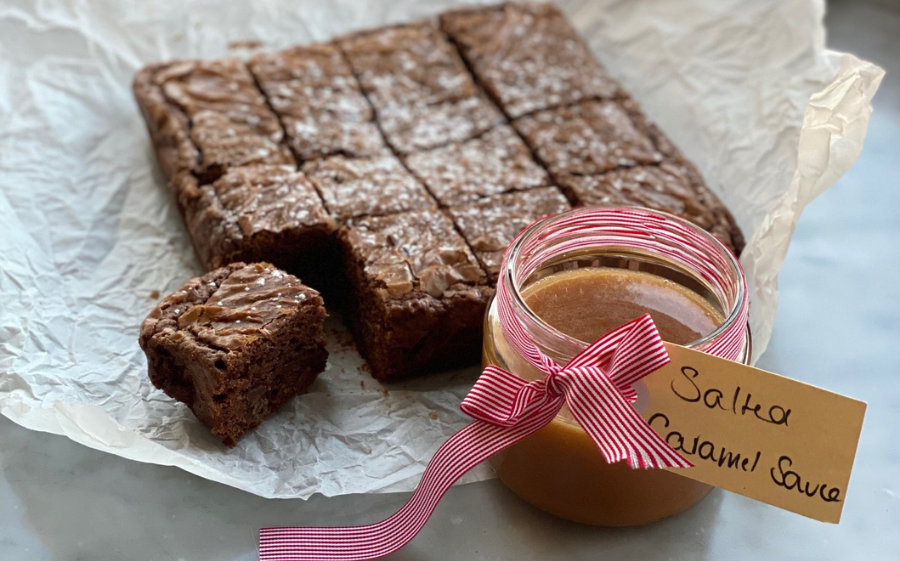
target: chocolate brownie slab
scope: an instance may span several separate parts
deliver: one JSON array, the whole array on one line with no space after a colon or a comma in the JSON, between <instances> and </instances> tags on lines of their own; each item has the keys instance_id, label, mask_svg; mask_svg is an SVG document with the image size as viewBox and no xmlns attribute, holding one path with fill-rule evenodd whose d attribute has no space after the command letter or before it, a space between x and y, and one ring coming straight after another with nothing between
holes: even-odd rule
<instances>
[{"instance_id":1,"label":"chocolate brownie slab","mask_svg":"<svg viewBox=\"0 0 900 561\"><path fill-rule=\"evenodd\" d=\"M232 169L213 183L201 186L193 176L187 173L176 176L174 189L179 195L179 202L195 251L208 271L233 262L242 261L250 262L263 261L275 263L280 267L320 280L326 275L327 259L335 258L333 236L336 226L313 186L303 174L288 166L251 166Z\"/></svg>"},{"instance_id":2,"label":"chocolate brownie slab","mask_svg":"<svg viewBox=\"0 0 900 561\"><path fill-rule=\"evenodd\" d=\"M182 61L148 66L138 73L133 86L135 95L144 117L164 175L169 180L182 171L192 172L204 183L216 181L228 168L254 164L296 164L290 152L282 143L283 131L276 117L269 108L244 63L234 58L216 61Z\"/></svg>"},{"instance_id":3,"label":"chocolate brownie slab","mask_svg":"<svg viewBox=\"0 0 900 561\"><path fill-rule=\"evenodd\" d=\"M618 86L607 74L566 19L554 5L507 3L484 7L460 9L444 13L440 17L441 28L457 46L478 80L511 119L533 112L593 98L612 98L617 94Z\"/></svg>"},{"instance_id":4,"label":"chocolate brownie slab","mask_svg":"<svg viewBox=\"0 0 900 561\"><path fill-rule=\"evenodd\" d=\"M714 234L739 255L745 243L732 215L713 192L708 189L695 169L687 162L667 161L655 166L640 166L616 169L599 175L587 176L570 176L565 179L563 185L570 197L580 205L591 206L639 206L669 212L681 216Z\"/></svg>"},{"instance_id":5,"label":"chocolate brownie slab","mask_svg":"<svg viewBox=\"0 0 900 561\"><path fill-rule=\"evenodd\" d=\"M442 370L457 365L477 362L480 351L481 326L486 305L492 291L486 285L486 276L473 255L448 218L441 211L422 211L379 217L369 217L353 220L338 233L344 249L347 273L353 294L352 325L359 349L369 364L373 375L380 380L390 380L430 370Z\"/></svg>"},{"instance_id":6,"label":"chocolate brownie slab","mask_svg":"<svg viewBox=\"0 0 900 561\"><path fill-rule=\"evenodd\" d=\"M379 124L389 144L399 153L410 153L477 136L503 120L502 116L477 87L453 47L431 23L418 23L384 28L353 34L339 41L365 93L375 108Z\"/></svg>"},{"instance_id":7,"label":"chocolate brownie slab","mask_svg":"<svg viewBox=\"0 0 900 561\"><path fill-rule=\"evenodd\" d=\"M336 45L328 43L291 48L277 53L256 55L248 64L270 104L284 126L292 150L300 161L337 154L358 157L387 153L387 148L374 121L374 112L360 90L358 83L344 57Z\"/></svg>"},{"instance_id":8,"label":"chocolate brownie slab","mask_svg":"<svg viewBox=\"0 0 900 561\"><path fill-rule=\"evenodd\" d=\"M514 125L536 156L547 168L556 181L564 174L587 175L602 173L617 167L654 164L663 160L663 154L658 151L650 135L633 119L628 110L614 101L600 101L592 100L565 107L541 111L514 121Z\"/></svg>"},{"instance_id":9,"label":"chocolate brownie slab","mask_svg":"<svg viewBox=\"0 0 900 561\"><path fill-rule=\"evenodd\" d=\"M563 194L555 187L545 187L526 191L505 193L457 206L451 206L448 210L458 229L474 252L487 274L492 285L496 283L504 253L508 246L521 231L535 221L545 216L566 211L571 208Z\"/></svg>"},{"instance_id":10,"label":"chocolate brownie slab","mask_svg":"<svg viewBox=\"0 0 900 561\"><path fill-rule=\"evenodd\" d=\"M241 437L295 396L304 393L326 365L327 352L324 345L322 326L326 313L319 293L300 283L298 279L265 263L250 264L236 263L190 280L160 303L142 323L139 344L147 355L149 377L154 385L171 397L186 404L201 422L227 446L233 447Z\"/></svg>"},{"instance_id":11,"label":"chocolate brownie slab","mask_svg":"<svg viewBox=\"0 0 900 561\"><path fill-rule=\"evenodd\" d=\"M368 215L377 216L407 211L435 208L435 202L426 190L394 155L355 159L339 156L307 162L303 167L303 171L317 187L329 209L341 219Z\"/></svg>"},{"instance_id":12,"label":"chocolate brownie slab","mask_svg":"<svg viewBox=\"0 0 900 561\"><path fill-rule=\"evenodd\" d=\"M524 190L549 185L550 180L545 170L534 162L529 150L512 128L507 125L500 125L477 138L418 153L407 155L405 161L410 170L421 179L442 205L450 206L509 191Z\"/></svg>"}]
</instances>

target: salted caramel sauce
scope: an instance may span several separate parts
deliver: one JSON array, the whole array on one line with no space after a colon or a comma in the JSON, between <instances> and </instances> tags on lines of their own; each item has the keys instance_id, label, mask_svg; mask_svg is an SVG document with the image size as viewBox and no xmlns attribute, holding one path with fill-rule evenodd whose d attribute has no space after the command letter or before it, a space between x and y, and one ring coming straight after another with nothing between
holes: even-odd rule
<instances>
[{"instance_id":1,"label":"salted caramel sauce","mask_svg":"<svg viewBox=\"0 0 900 561\"><path fill-rule=\"evenodd\" d=\"M491 461L502 481L523 498L543 510L574 521L601 526L628 526L646 524L686 510L706 496L712 487L663 469L632 470L626 463L608 464L565 406L556 419L536 433L494 456ZM686 345L706 336L724 322L723 314L700 294L665 278L646 272L604 267L588 267L554 272L519 290L527 307L552 328L588 344L612 330L646 313L650 313L664 341ZM488 317L484 362L497 364L526 379L536 379L544 375L519 357L504 340L496 317Z\"/></svg>"},{"instance_id":2,"label":"salted caramel sauce","mask_svg":"<svg viewBox=\"0 0 900 561\"><path fill-rule=\"evenodd\" d=\"M663 340L684 346L714 331L724 320L721 313L699 294L663 277L644 272L613 268L598 267L560 271L537 281L523 289L522 296L525 304L543 321L560 332L586 343L591 343L616 328L649 312Z\"/></svg>"}]
</instances>

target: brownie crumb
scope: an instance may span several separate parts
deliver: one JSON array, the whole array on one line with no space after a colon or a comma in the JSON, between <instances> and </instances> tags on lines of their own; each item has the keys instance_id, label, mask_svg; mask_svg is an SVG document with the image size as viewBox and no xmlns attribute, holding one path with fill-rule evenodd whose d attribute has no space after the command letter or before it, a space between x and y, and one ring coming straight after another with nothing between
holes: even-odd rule
<instances>
[{"instance_id":1,"label":"brownie crumb","mask_svg":"<svg viewBox=\"0 0 900 561\"><path fill-rule=\"evenodd\" d=\"M249 50L258 49L264 47L265 43L263 41L255 40L241 40L239 41L234 41L230 42L227 46L229 50L238 50L245 49Z\"/></svg>"}]
</instances>

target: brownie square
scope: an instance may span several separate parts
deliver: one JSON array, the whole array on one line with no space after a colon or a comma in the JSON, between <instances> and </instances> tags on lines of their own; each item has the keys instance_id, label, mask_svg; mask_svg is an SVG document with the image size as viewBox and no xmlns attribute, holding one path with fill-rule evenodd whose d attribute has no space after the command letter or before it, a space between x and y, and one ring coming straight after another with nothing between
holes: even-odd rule
<instances>
[{"instance_id":1,"label":"brownie square","mask_svg":"<svg viewBox=\"0 0 900 561\"><path fill-rule=\"evenodd\" d=\"M360 352L366 359L373 375L380 380L391 380L436 369L445 370L457 365L477 362L480 355L483 315L492 290L486 286L486 276L473 255L448 218L440 211L431 210L352 220L338 234L344 249L347 274L353 294L352 326Z\"/></svg>"},{"instance_id":2,"label":"brownie square","mask_svg":"<svg viewBox=\"0 0 900 561\"><path fill-rule=\"evenodd\" d=\"M378 216L407 211L435 208L435 202L427 191L396 157L389 155L360 159L355 159L338 156L306 163L303 167L303 171L317 187L329 209L341 219L363 216Z\"/></svg>"},{"instance_id":3,"label":"brownie square","mask_svg":"<svg viewBox=\"0 0 900 561\"><path fill-rule=\"evenodd\" d=\"M335 44L325 43L315 45L291 48L277 53L256 55L249 63L249 67L285 128L291 148L299 161L337 154L358 157L387 153L387 148L374 121L374 112L359 88L358 83L344 57Z\"/></svg>"},{"instance_id":4,"label":"brownie square","mask_svg":"<svg viewBox=\"0 0 900 561\"><path fill-rule=\"evenodd\" d=\"M547 215L560 213L570 209L568 201L556 187L545 187L526 191L500 194L457 206L451 206L448 210L459 231L472 249L489 277L491 285L496 284L504 254L508 246L521 231L537 220Z\"/></svg>"},{"instance_id":5,"label":"brownie square","mask_svg":"<svg viewBox=\"0 0 900 561\"><path fill-rule=\"evenodd\" d=\"M182 61L148 66L138 73L134 82L134 93L143 114L155 148L160 167L168 180L183 170L192 172L204 183L216 181L228 168L254 164L296 164L289 151L282 143L283 133L280 123L270 109L243 62L234 58L216 61Z\"/></svg>"},{"instance_id":6,"label":"brownie square","mask_svg":"<svg viewBox=\"0 0 900 561\"><path fill-rule=\"evenodd\" d=\"M160 303L142 323L139 343L147 356L149 377L154 385L171 397L186 404L201 422L227 446L233 447L241 437L295 396L305 392L326 365L327 352L324 345L322 325L326 314L321 297L294 277L264 263L249 264L236 263L190 280Z\"/></svg>"},{"instance_id":7,"label":"brownie square","mask_svg":"<svg viewBox=\"0 0 900 561\"><path fill-rule=\"evenodd\" d=\"M508 3L497 5L451 11L440 15L440 26L457 46L479 82L511 119L537 111L593 98L614 98L619 87L591 54L578 34L556 7L550 4L529 4Z\"/></svg>"},{"instance_id":8,"label":"brownie square","mask_svg":"<svg viewBox=\"0 0 900 561\"><path fill-rule=\"evenodd\" d=\"M615 101L588 101L567 107L541 111L514 121L514 125L536 156L549 170L556 180L564 174L581 175L598 174L617 167L659 163L664 157L657 149L651 137L632 118L628 111Z\"/></svg>"},{"instance_id":9,"label":"brownie square","mask_svg":"<svg viewBox=\"0 0 900 561\"><path fill-rule=\"evenodd\" d=\"M353 34L339 41L361 85L363 90L375 108L379 124L389 144L399 153L408 153L474 137L503 121L503 116L478 89L454 48L430 22L389 27Z\"/></svg>"},{"instance_id":10,"label":"brownie square","mask_svg":"<svg viewBox=\"0 0 900 561\"><path fill-rule=\"evenodd\" d=\"M502 116L483 95L479 95L452 102L447 102L435 105L411 105L407 106L393 105L380 109L378 113L379 123L386 139L397 153L406 154L438 147L454 141L460 141L474 137L502 122Z\"/></svg>"},{"instance_id":11,"label":"brownie square","mask_svg":"<svg viewBox=\"0 0 900 561\"><path fill-rule=\"evenodd\" d=\"M393 105L435 105L471 97L478 93L478 89L458 55L455 49L435 26L427 22L419 22L361 31L342 38L339 42L362 86L363 90L377 109Z\"/></svg>"},{"instance_id":12,"label":"brownie square","mask_svg":"<svg viewBox=\"0 0 900 561\"><path fill-rule=\"evenodd\" d=\"M271 262L282 268L319 280L328 278L327 265L336 255L333 237L336 227L314 187L303 174L288 166L252 166L232 169L210 185L201 185L189 174L179 174L173 183L195 251L208 271L233 262L242 261L248 262L263 261Z\"/></svg>"},{"instance_id":13,"label":"brownie square","mask_svg":"<svg viewBox=\"0 0 900 561\"><path fill-rule=\"evenodd\" d=\"M410 170L421 179L442 205L450 206L509 191L524 190L549 185L549 177L544 169L534 162L529 150L512 128L506 125L500 125L477 138L462 142L457 142L440 148L408 155L405 161Z\"/></svg>"},{"instance_id":14,"label":"brownie square","mask_svg":"<svg viewBox=\"0 0 900 561\"><path fill-rule=\"evenodd\" d=\"M568 176L561 185L578 205L591 206L638 206L667 212L681 216L714 234L739 255L744 246L743 237L732 215L713 192L704 183L701 176L689 163L681 161L667 161L655 166L640 166L617 169L595 176Z\"/></svg>"}]
</instances>

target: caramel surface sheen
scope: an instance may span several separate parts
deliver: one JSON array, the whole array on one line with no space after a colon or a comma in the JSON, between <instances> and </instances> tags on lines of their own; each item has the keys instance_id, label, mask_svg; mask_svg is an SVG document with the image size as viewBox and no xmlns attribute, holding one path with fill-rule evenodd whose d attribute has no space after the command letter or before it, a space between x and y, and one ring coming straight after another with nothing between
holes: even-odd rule
<instances>
[{"instance_id":1,"label":"caramel surface sheen","mask_svg":"<svg viewBox=\"0 0 900 561\"><path fill-rule=\"evenodd\" d=\"M536 315L550 326L571 337L589 343L594 341L616 328L649 312L663 340L685 346L713 332L723 321L722 315L707 301L698 294L670 280L645 272L611 268L583 268L558 272L539 280L522 291L524 302Z\"/></svg>"}]
</instances>

